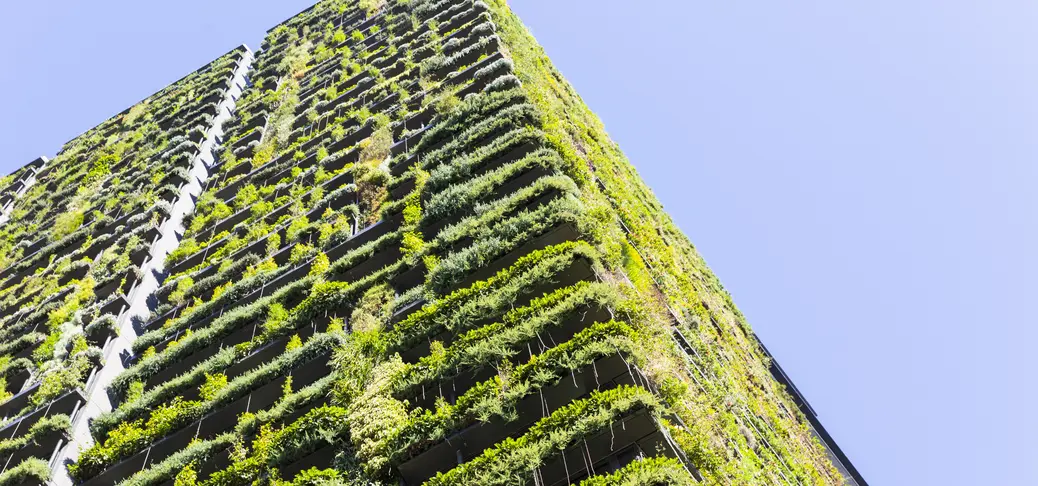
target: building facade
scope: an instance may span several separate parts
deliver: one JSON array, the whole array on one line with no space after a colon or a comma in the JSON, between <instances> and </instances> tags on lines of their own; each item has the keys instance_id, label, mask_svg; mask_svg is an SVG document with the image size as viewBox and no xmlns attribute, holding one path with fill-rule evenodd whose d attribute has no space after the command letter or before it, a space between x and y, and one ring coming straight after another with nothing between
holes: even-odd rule
<instances>
[{"instance_id":1,"label":"building facade","mask_svg":"<svg viewBox=\"0 0 1038 486\"><path fill-rule=\"evenodd\" d=\"M271 29L258 52L236 49L68 143L53 159L41 158L0 181L0 349L4 389L0 484L115 485L418 484L859 484L866 484L822 427L810 406L756 337L717 280L592 114L502 0L325 0Z\"/></svg>"}]
</instances>

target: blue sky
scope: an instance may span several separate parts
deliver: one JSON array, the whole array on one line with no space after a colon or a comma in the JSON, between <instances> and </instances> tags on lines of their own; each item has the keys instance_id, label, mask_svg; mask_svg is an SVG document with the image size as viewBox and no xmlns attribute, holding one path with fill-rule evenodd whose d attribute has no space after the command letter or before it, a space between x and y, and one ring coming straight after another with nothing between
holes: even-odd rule
<instances>
[{"instance_id":1,"label":"blue sky","mask_svg":"<svg viewBox=\"0 0 1038 486\"><path fill-rule=\"evenodd\" d=\"M1035 291L1038 128L1038 3L1019 1L908 0L765 2L646 1L515 0L511 3L637 167L728 288L759 334L814 406L831 432L871 484L1038 484L1035 401ZM309 5L310 0L270 2L184 0L175 4L121 1L4 2L0 14L0 171L7 172L41 154L51 155L65 141L244 41L255 47L266 29Z\"/></svg>"}]
</instances>

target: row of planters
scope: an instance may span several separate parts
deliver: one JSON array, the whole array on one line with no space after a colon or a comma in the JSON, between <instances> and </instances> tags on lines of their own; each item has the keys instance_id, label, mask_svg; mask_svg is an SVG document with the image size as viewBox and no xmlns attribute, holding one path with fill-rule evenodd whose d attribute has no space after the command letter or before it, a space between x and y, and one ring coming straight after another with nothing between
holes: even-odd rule
<instances>
[{"instance_id":1,"label":"row of planters","mask_svg":"<svg viewBox=\"0 0 1038 486\"><path fill-rule=\"evenodd\" d=\"M260 260L252 253L231 253L230 249L222 255L216 252L220 250L213 245L213 241L204 241L203 246L210 250L206 259L198 259L198 263L190 263L194 270L188 269L188 275L178 279L175 273L172 280L177 282L176 285L165 287L166 293L160 293L159 309L169 305L168 298L172 298L173 302L184 302L187 299L192 299L200 295L211 299L209 302L202 302L212 307L212 300L223 296L253 295L252 298L258 298L255 292L251 292L255 286L248 287L250 278L261 279L266 278L263 286L266 287L267 280L281 275L273 274L278 264L310 267L301 274L321 273L320 265L315 266L313 263L322 261L313 249L307 250L302 245L324 243L341 247L339 252L345 255L348 253L351 260L358 260L357 246L364 246L359 244L361 240L352 237L356 230L359 208L356 204L348 205L337 204L325 207L325 210L336 211L340 209L349 209L333 219L326 219L325 223L312 225L303 235L296 229L300 225L296 223L296 227L284 227L269 218L267 214L251 209L256 207L265 208L266 212L276 212L278 208L283 208L291 204L299 205L301 202L308 205L302 210L312 212L310 204L320 200L318 197L306 197L312 195L309 190L306 193L297 193L284 185L283 179L262 176L252 177L256 174L250 174L250 180L261 186L256 189L256 185L251 184L244 191L239 192L235 198L242 209L247 209L250 215L241 225L254 225L265 219L275 231L258 235L261 239L280 240L284 243L265 244L261 248L264 251L260 253L266 257L268 251L273 253L270 258L262 262L252 262L253 269L244 269L244 285L229 289L219 289L222 282L212 278L207 283L202 281L202 278L194 280L194 276L202 277L204 275L221 276L224 281L228 276L241 277L243 275L243 269L238 265L215 269L214 267L220 267L221 259L229 257L235 262L240 262L242 257L252 257L257 261ZM368 136L357 140L362 143L342 143L342 149L333 149L336 157L333 158L328 154L325 159L329 159L316 170L306 167L306 164L291 164L291 167L285 167L285 163L266 173L286 172L299 179L296 187L309 186L321 181L328 181L318 188L333 182L342 189L349 184L350 190L343 193L351 196L350 200L356 200L356 196L351 193L363 191L364 182L358 182L359 184L353 185L353 173L343 168L352 168L352 165L360 161L373 161L376 164L386 158L391 139L387 140L384 134L390 121L386 115L377 119L372 119L368 126ZM177 341L173 348L160 346L162 352L168 354L168 349L186 349L181 347L184 340L199 340L199 343L208 343L207 338L211 334L203 334L202 331L191 334ZM189 238L197 234L192 231L191 223L206 215L206 205L199 205L198 211L192 220L188 222L187 236ZM283 190L279 195L269 196L271 184L262 184L261 181L271 180ZM228 153L235 149L235 128L228 129ZM301 343L309 337L304 346L309 346L317 338L304 333L301 338L299 333L293 336ZM241 114L250 113L250 100L247 98L238 111ZM176 267L176 253L172 254L170 272L184 273ZM249 252L254 247L250 240L238 248ZM373 146L374 142L369 140L375 138L372 134L378 130L380 140L376 140L381 146ZM272 329L274 326L270 324L274 318L269 315L264 327L266 329ZM292 287L284 290L289 292L277 293L275 296L290 295L292 290L300 286ZM379 230L366 232L364 238L372 238ZM255 354L245 351L246 359L256 359ZM293 215L293 221L298 221L299 209ZM154 389L148 388L146 392L144 386L138 385L145 394ZM261 337L259 341L265 342L261 346L266 346L267 336ZM344 224L337 221L349 217L350 220ZM371 245L361 248L363 251L370 251ZM216 328L217 322L214 322L207 330ZM148 334L140 342L148 343ZM279 351L286 349L283 343L277 349ZM256 85L262 85L262 78L256 81ZM189 246L195 244L189 240L184 240ZM222 316L220 323L230 321ZM119 387L119 380L113 386L113 390ZM240 306L240 302L233 302L231 306ZM303 281L309 284L303 288L310 287L312 281ZM209 233L211 235L221 233L216 230ZM244 124L251 122L243 119L241 123ZM378 241L389 241L385 238L379 238ZM338 167L332 167L330 164L338 163ZM351 167L344 167L349 160ZM214 241L223 239L226 235L217 238ZM299 162L300 157L296 157L294 162ZM148 362L145 356L142 365ZM329 150L322 146L322 152ZM307 238L300 244L300 238ZM104 420L98 421L97 424L103 424ZM323 177L319 170L327 174ZM315 205L313 207L324 207L324 205ZM329 144L337 140L328 140ZM104 473L108 475L112 468ZM267 346L264 351L272 349ZM355 189L355 186L361 186L360 189ZM327 335L324 331L318 334ZM291 168L296 170L285 170L286 168ZM327 187L333 191L335 187ZM189 258L186 261L195 262ZM200 285L194 285L197 280ZM136 388L132 385L126 388ZM327 363L327 356L323 359ZM238 375L231 375L231 379ZM293 278L287 281L294 282ZM274 306L275 309L283 306ZM130 407L121 407L122 410ZM256 263L262 263L262 265L255 265ZM308 169L305 173L301 170ZM341 245L349 242L349 245ZM145 350L144 354L150 354ZM334 256L335 252L330 252ZM244 288L244 292L239 291ZM267 306L269 312L270 305Z\"/></svg>"},{"instance_id":2,"label":"row of planters","mask_svg":"<svg viewBox=\"0 0 1038 486\"><path fill-rule=\"evenodd\" d=\"M770 373L770 360L732 300L684 234L676 226L590 110L552 64L544 52L503 0L487 0L497 33L508 52L526 98L534 105L540 121L535 125L563 159L562 170L577 184L584 207L603 216L592 240L603 255L603 265L622 277L623 284L636 290L641 309L652 318L662 350L644 368L670 406L679 427L673 437L708 482L768 484L840 484L844 483L791 397Z\"/></svg>"},{"instance_id":3,"label":"row of planters","mask_svg":"<svg viewBox=\"0 0 1038 486\"><path fill-rule=\"evenodd\" d=\"M497 484L521 480L546 484L566 484L626 466L636 459L661 454L682 457L671 441L661 403L647 390L646 376L637 368L641 337L638 315L615 287L596 282L602 273L595 248L579 241L595 238L597 221L582 206L576 184L562 172L562 159L536 127L538 116L520 90L508 62L495 56L492 44L480 43L471 51L436 58L423 67L434 73L453 63L465 65L474 54L476 73L492 74L478 94L465 92L469 87L459 82L455 96L416 140L391 158L389 191L400 196L385 206L384 214L403 214L406 272L420 271L422 289L417 302L401 302L403 308L386 322L362 325L351 321L354 340L346 346L335 401L352 412L348 418L355 467L344 469L353 476L416 484ZM675 462L644 462L645 467L661 471ZM679 464L677 477L692 480L688 470ZM603 441L613 425L623 431ZM627 322L612 318L623 308ZM489 44L492 52L478 51Z\"/></svg>"},{"instance_id":4,"label":"row of planters","mask_svg":"<svg viewBox=\"0 0 1038 486\"><path fill-rule=\"evenodd\" d=\"M294 73L278 73L268 96L245 95L236 112L236 118L227 129L219 164L213 168L213 181L185 225L184 241L167 261L168 283L156 294L154 317L134 347L137 352L131 368L111 385L111 393L121 406L93 422L95 436L107 438L82 454L79 461L69 469L76 478L105 484L122 479L144 466L164 461L183 447L182 439L203 438L219 441L230 431L258 434L260 422L244 428L232 419L245 410L267 420L287 419L321 407L327 393L330 353L342 338L342 323L328 313L339 306L328 303L314 304L309 319L287 319L288 310L307 306L333 262L319 248L340 246L339 254L355 259L372 246L354 238L362 210L358 195L364 193L366 181L356 180L355 164L385 160L389 146L384 134L392 120L376 110L364 120L368 136L358 136L353 126L350 133L325 136L320 164L287 148L301 133L279 139L275 129L294 113L285 108L298 86ZM264 145L245 165L235 160L243 147L254 141ZM256 140L241 136L246 125L268 129ZM253 75L253 94L267 85L269 76ZM265 61L278 53L266 52L256 67L262 73ZM237 182L232 198L219 192ZM299 66L282 65L298 72ZM373 140L376 131L383 140Z\"/></svg>"},{"instance_id":5,"label":"row of planters","mask_svg":"<svg viewBox=\"0 0 1038 486\"><path fill-rule=\"evenodd\" d=\"M698 351L691 357L698 368L716 371L705 376L684 366L686 359L677 359L667 333L656 336L672 356L665 367L671 374L655 381L669 383L670 390L684 390L683 395L672 395L679 418L689 425L677 435L695 464L713 475L782 483L793 481L837 483L841 481L789 398L770 376L766 358L743 322L721 333L719 326L702 326L695 329ZM673 324L692 335L688 320L678 319L668 305L659 306L663 291L677 294L660 283L699 278L703 284L716 285L716 280L676 229L624 160L619 169L595 170L595 175L604 173L622 189L602 195L603 181L578 169L597 167L589 161L574 160L574 150L564 145L551 118L567 112L542 101L551 97L543 79L526 75L523 91L536 106L538 115L545 118L545 136L565 161L557 166L578 183L584 205L601 211L605 208L621 217L620 222L606 221L593 225L591 233L611 262L610 266L641 292L645 307L653 311L661 329ZM458 158L459 152L444 151L444 159L453 163L440 169L434 167L438 160L426 154L405 162L397 173L418 163L432 168L425 184L439 188L455 173L463 177L479 177L466 186L422 199L430 201L425 211L436 215L428 224L436 232L455 202L458 207L483 202L473 198L484 197L493 177L508 177L505 168L499 176L484 176L469 169L467 160ZM712 287L686 286L682 298L698 300L698 316L713 314L719 323L737 313L719 286ZM533 138L529 132L516 131L510 140L513 158L533 151L520 140ZM657 259L676 256L682 268L653 266ZM602 131L570 143L580 148L589 140L607 140ZM644 208L651 218L627 220L629 212ZM476 250L466 263L476 266L488 260ZM402 176L400 184L421 184L422 171L415 171L414 183ZM541 74L542 67L520 66L520 72ZM515 23L514 17L506 11L499 16ZM644 249L651 245L661 253L655 256ZM455 137L449 144L462 144L465 137ZM717 404L724 404L724 414L716 414ZM535 61L542 64L546 61L541 52ZM686 246L669 242L680 237ZM586 106L581 109L572 108L575 113L586 113ZM478 150L494 146L477 143ZM614 146L606 144L612 156L616 151ZM514 27L524 36L528 37L519 25ZM586 127L599 127L597 120ZM696 380L713 382L704 386ZM643 259L642 253L654 259Z\"/></svg>"},{"instance_id":6,"label":"row of planters","mask_svg":"<svg viewBox=\"0 0 1038 486\"><path fill-rule=\"evenodd\" d=\"M149 262L153 244L157 240L184 185L203 134L208 130L244 52L237 49L67 143L54 159L19 172L32 174L34 182L14 203L9 220L0 227L0 414L4 419L0 426L0 484L26 484L47 481L88 401L84 391L93 386L110 341L116 337L118 324Z\"/></svg>"},{"instance_id":7,"label":"row of planters","mask_svg":"<svg viewBox=\"0 0 1038 486\"><path fill-rule=\"evenodd\" d=\"M91 423L96 442L69 471L85 484L248 484L255 480L285 479L302 485L332 479L351 482L401 478L408 484L492 484L506 477L536 475L547 484L628 476L691 479L683 463L651 456L683 457L670 438L671 423L638 364L646 337L643 311L605 276L597 249L581 240L593 240L600 223L582 205L576 183L563 173L563 158L554 151L498 44L484 4L462 0L360 7L325 1L270 33L257 63L251 89L240 104L205 193L185 226L184 240L167 262L167 281L155 296L153 315L135 345L130 367L111 384L110 394L119 407ZM615 426L614 442L598 440Z\"/></svg>"}]
</instances>

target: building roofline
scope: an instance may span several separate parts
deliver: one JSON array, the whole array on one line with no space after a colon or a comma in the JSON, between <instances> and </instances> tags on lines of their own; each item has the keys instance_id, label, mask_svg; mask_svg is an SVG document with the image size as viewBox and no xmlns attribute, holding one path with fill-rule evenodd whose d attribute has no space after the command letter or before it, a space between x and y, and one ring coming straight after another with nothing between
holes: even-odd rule
<instances>
[{"instance_id":1,"label":"building roofline","mask_svg":"<svg viewBox=\"0 0 1038 486\"><path fill-rule=\"evenodd\" d=\"M803 394L760 339L753 334L761 348L769 359L771 363L770 370L774 378L786 387L787 391L792 397L797 405L808 419L819 438L841 464L859 486L867 486L867 482L821 423L816 412Z\"/></svg>"}]
</instances>

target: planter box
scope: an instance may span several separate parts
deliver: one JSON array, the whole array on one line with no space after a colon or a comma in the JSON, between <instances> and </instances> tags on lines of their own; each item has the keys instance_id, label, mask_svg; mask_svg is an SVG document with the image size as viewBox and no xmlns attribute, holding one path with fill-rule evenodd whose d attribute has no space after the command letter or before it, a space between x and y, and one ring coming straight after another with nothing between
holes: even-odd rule
<instances>
[{"instance_id":1,"label":"planter box","mask_svg":"<svg viewBox=\"0 0 1038 486\"><path fill-rule=\"evenodd\" d=\"M129 256L131 262L139 268L143 268L144 264L150 257L151 249L150 245L142 245L140 248L133 252Z\"/></svg>"},{"instance_id":2,"label":"planter box","mask_svg":"<svg viewBox=\"0 0 1038 486\"><path fill-rule=\"evenodd\" d=\"M427 302L423 298L409 303L403 307L396 309L390 319L390 328L393 328L397 324L402 321L415 312L421 309Z\"/></svg>"},{"instance_id":3,"label":"planter box","mask_svg":"<svg viewBox=\"0 0 1038 486\"><path fill-rule=\"evenodd\" d=\"M347 191L332 199L311 209L305 216L312 222L314 222L321 218L325 210L329 209L337 211L351 204L357 203L357 194L353 191ZM328 192L334 191L352 182L352 174L346 172L335 178L330 183L335 183L334 187L328 183L325 187L329 187Z\"/></svg>"},{"instance_id":4,"label":"planter box","mask_svg":"<svg viewBox=\"0 0 1038 486\"><path fill-rule=\"evenodd\" d=\"M8 455L0 456L0 462L10 465L16 465L26 459L33 457L50 458L53 452L70 438L66 432L62 431L52 431L38 438L21 448Z\"/></svg>"},{"instance_id":5,"label":"planter box","mask_svg":"<svg viewBox=\"0 0 1038 486\"><path fill-rule=\"evenodd\" d=\"M331 466L338 451L338 447L334 446L326 446L290 464L280 467L279 469L283 478L292 478L301 472L315 467L323 469Z\"/></svg>"},{"instance_id":6,"label":"planter box","mask_svg":"<svg viewBox=\"0 0 1038 486\"><path fill-rule=\"evenodd\" d=\"M378 101L372 105L370 109L372 113L383 113L387 111L394 106L396 102L399 98L399 93L395 92Z\"/></svg>"},{"instance_id":7,"label":"planter box","mask_svg":"<svg viewBox=\"0 0 1038 486\"><path fill-rule=\"evenodd\" d=\"M111 314L117 317L120 316L123 311L130 307L125 295L119 294L115 299L101 307L100 312L101 315L106 314Z\"/></svg>"},{"instance_id":8,"label":"planter box","mask_svg":"<svg viewBox=\"0 0 1038 486\"><path fill-rule=\"evenodd\" d=\"M40 420L50 415L61 414L67 415L74 421L79 410L87 400L84 394L80 390L76 389L46 404L42 405L33 411L10 423L0 429L0 439L8 439L21 436ZM38 388L38 384L13 397L0 406L0 416L11 417L19 411L29 405L29 398Z\"/></svg>"},{"instance_id":9,"label":"planter box","mask_svg":"<svg viewBox=\"0 0 1038 486\"><path fill-rule=\"evenodd\" d=\"M277 358L285 352L285 348L290 338L286 337L270 343L252 352L227 368L224 372L228 380L232 380L256 368ZM304 342L315 333L315 328L303 326L298 333L300 339Z\"/></svg>"},{"instance_id":10,"label":"planter box","mask_svg":"<svg viewBox=\"0 0 1038 486\"><path fill-rule=\"evenodd\" d=\"M398 466L398 470L407 484L420 484L437 473L446 471L477 456L504 438L519 436L540 419L575 400L588 395L593 390L614 387L618 384L631 382L629 369L619 354L596 361L593 365L584 367L554 384L524 398L516 406L516 419L508 422L496 418L486 423L476 423L422 452ZM629 435L640 438L650 432L643 429L621 430ZM605 446L609 447L610 441L605 441Z\"/></svg>"},{"instance_id":11,"label":"planter box","mask_svg":"<svg viewBox=\"0 0 1038 486\"><path fill-rule=\"evenodd\" d=\"M371 136L374 131L372 124L368 122L351 132L347 134L340 140L329 145L328 148L329 153L336 153L357 144Z\"/></svg>"},{"instance_id":12,"label":"planter box","mask_svg":"<svg viewBox=\"0 0 1038 486\"><path fill-rule=\"evenodd\" d=\"M146 323L141 327L145 330L152 330L158 328L167 321L178 316L180 311L185 307L179 306L174 308Z\"/></svg>"},{"instance_id":13,"label":"planter box","mask_svg":"<svg viewBox=\"0 0 1038 486\"><path fill-rule=\"evenodd\" d=\"M326 251L326 255L332 263L355 249L356 249L398 229L402 219L397 218L393 220L386 220L380 221L369 226L354 235L350 238Z\"/></svg>"},{"instance_id":14,"label":"planter box","mask_svg":"<svg viewBox=\"0 0 1038 486\"><path fill-rule=\"evenodd\" d=\"M354 282L363 278L381 269L397 262L403 256L398 245L391 246L379 249L372 255L362 261L347 269L328 276L328 281L350 282Z\"/></svg>"},{"instance_id":15,"label":"planter box","mask_svg":"<svg viewBox=\"0 0 1038 486\"><path fill-rule=\"evenodd\" d=\"M14 374L7 376L7 384L6 391L13 394L18 393L24 385L31 377L31 371L23 369Z\"/></svg>"},{"instance_id":16,"label":"planter box","mask_svg":"<svg viewBox=\"0 0 1038 486\"><path fill-rule=\"evenodd\" d=\"M474 385L488 379L497 374L494 367L489 365L479 370L459 369L457 375L433 384L423 385L397 395L397 399L406 399L421 408L435 409L435 398L443 394L452 403ZM543 339L539 338L524 343L531 352L519 352L521 362L534 355L542 353L553 347L546 344L567 342L576 334L597 322L607 322L612 317L608 310L599 306L595 306L585 311L571 316L560 325L546 328L541 334L547 337ZM428 355L428 343L409 350L405 363L416 363L420 358ZM437 340L441 337L446 338L443 346L449 346L457 336L446 332L430 340ZM614 376L600 369L598 374L610 380ZM412 352L419 349L424 349L424 355ZM519 344L516 349L526 347Z\"/></svg>"},{"instance_id":17,"label":"planter box","mask_svg":"<svg viewBox=\"0 0 1038 486\"><path fill-rule=\"evenodd\" d=\"M216 454L211 458L207 458L208 460L204 461L199 469L198 479L206 478L215 472L228 468L231 464L230 449L227 449ZM175 483L171 480L168 484L171 486Z\"/></svg>"},{"instance_id":18,"label":"planter box","mask_svg":"<svg viewBox=\"0 0 1038 486\"><path fill-rule=\"evenodd\" d=\"M391 200L396 201L400 200L412 192L413 192L416 187L416 182L415 177L412 176L399 181L400 182L390 189L389 194Z\"/></svg>"},{"instance_id":19,"label":"planter box","mask_svg":"<svg viewBox=\"0 0 1038 486\"><path fill-rule=\"evenodd\" d=\"M506 181L469 207L460 208L451 214L445 215L423 228L423 232L431 239L435 238L443 228L456 223L470 214L471 209L480 203L504 198L519 190L532 185L539 179L552 175L553 171L537 166L516 175Z\"/></svg>"},{"instance_id":20,"label":"planter box","mask_svg":"<svg viewBox=\"0 0 1038 486\"><path fill-rule=\"evenodd\" d=\"M87 342L103 349L109 340L116 337L118 334L115 330L105 327L94 331L94 332L85 335Z\"/></svg>"},{"instance_id":21,"label":"planter box","mask_svg":"<svg viewBox=\"0 0 1038 486\"><path fill-rule=\"evenodd\" d=\"M22 348L18 351L12 354L12 360L16 360L18 359L25 358L30 359L34 351L39 343L33 343L31 344L27 344Z\"/></svg>"},{"instance_id":22,"label":"planter box","mask_svg":"<svg viewBox=\"0 0 1038 486\"><path fill-rule=\"evenodd\" d=\"M247 145L254 140L258 142L262 139L264 132L261 130L254 129L242 137L235 141L234 148ZM248 168L249 164L243 163L228 172L228 176L232 176L246 173L245 171L241 171L239 168L243 167ZM251 124L258 125L255 121L250 120ZM253 117L258 119L262 119L262 117Z\"/></svg>"},{"instance_id":23,"label":"planter box","mask_svg":"<svg viewBox=\"0 0 1038 486\"><path fill-rule=\"evenodd\" d=\"M123 272L121 278L118 277L113 279L108 283L101 287L95 289L95 295L102 300L114 293L119 293L123 295L128 295L135 285L138 279L135 269L131 267Z\"/></svg>"},{"instance_id":24,"label":"planter box","mask_svg":"<svg viewBox=\"0 0 1038 486\"><path fill-rule=\"evenodd\" d=\"M484 162L482 166L475 169L467 179L473 179L493 171L501 167L518 161L542 147L532 142L527 142L494 159ZM451 181L443 187L438 190L440 191L444 190L451 185L463 181ZM427 202L431 197L433 193L423 195L423 202Z\"/></svg>"},{"instance_id":25,"label":"planter box","mask_svg":"<svg viewBox=\"0 0 1038 486\"><path fill-rule=\"evenodd\" d=\"M400 177L405 173L413 166L419 163L421 154L413 153L405 159L390 167L390 172L393 177ZM408 140L413 140L416 144L428 129L434 125L429 125L419 131L412 133ZM426 152L441 145L446 141L442 141L426 150ZM404 143L403 141L398 143Z\"/></svg>"},{"instance_id":26,"label":"planter box","mask_svg":"<svg viewBox=\"0 0 1038 486\"><path fill-rule=\"evenodd\" d=\"M661 455L675 458L680 456L671 446L672 442L660 430L652 416L646 410L639 410L624 417L607 430L587 439L576 445L569 448L555 459L548 462L540 468L539 472L545 486L558 486L572 484L588 476L587 466L589 457L594 473L602 473L622 467L641 456L652 457Z\"/></svg>"},{"instance_id":27,"label":"planter box","mask_svg":"<svg viewBox=\"0 0 1038 486\"><path fill-rule=\"evenodd\" d=\"M212 321L221 316L227 311L250 304L267 295L271 295L282 287L289 285L306 276L309 271L309 262L293 269L268 282L259 288L252 291L239 299L228 304L189 325L184 329L199 329L207 327ZM158 352L162 352L170 342L180 335L182 331L170 336L155 346ZM225 347L247 341L250 337L240 341L230 342L225 337L222 342ZM293 307L287 303L283 306L289 308ZM148 327L154 327L150 323ZM252 328L247 325L243 327ZM134 357L134 362L138 358ZM259 326L259 323L253 325Z\"/></svg>"},{"instance_id":28,"label":"planter box","mask_svg":"<svg viewBox=\"0 0 1038 486\"><path fill-rule=\"evenodd\" d=\"M445 81L446 86L453 86L465 83L475 78L475 73L497 61L504 58L501 52L496 51L489 53L488 57L467 68L462 71L456 72L449 76ZM489 80L477 80L455 94L460 98L471 93L482 91L486 84Z\"/></svg>"},{"instance_id":29,"label":"planter box","mask_svg":"<svg viewBox=\"0 0 1038 486\"><path fill-rule=\"evenodd\" d=\"M304 171L316 164L316 154L312 154L299 161L295 161L287 167L270 176L257 181L257 186L268 185L292 176L292 170L298 168ZM313 185L313 174L306 174L302 180L298 181L303 185Z\"/></svg>"},{"instance_id":30,"label":"planter box","mask_svg":"<svg viewBox=\"0 0 1038 486\"><path fill-rule=\"evenodd\" d=\"M578 240L580 235L576 229L567 222L549 230L540 236L522 245L516 249L497 259L492 263L477 270L457 284L453 285L448 292L461 288L466 288L478 281L483 280L510 266L520 258L532 252L565 242Z\"/></svg>"},{"instance_id":31,"label":"planter box","mask_svg":"<svg viewBox=\"0 0 1038 486\"><path fill-rule=\"evenodd\" d=\"M298 389L308 385L330 372L328 364L328 355L320 355L296 368L287 374L262 385L240 398L213 411L201 418L156 441L150 446L111 466L96 476L84 482L82 486L105 485L114 484L130 476L139 470L156 464L184 448L195 438L210 439L235 426L239 415L245 412L257 412L273 406L282 396L282 389L288 375L293 376L293 387ZM209 473L219 470L214 468Z\"/></svg>"},{"instance_id":32,"label":"planter box","mask_svg":"<svg viewBox=\"0 0 1038 486\"><path fill-rule=\"evenodd\" d=\"M363 71L353 76L349 81L342 83L348 86L354 85L354 87L333 99L322 108L318 113L323 114L333 110L338 107L348 102L352 102L362 93L375 85L374 80L368 77L366 72Z\"/></svg>"},{"instance_id":33,"label":"planter box","mask_svg":"<svg viewBox=\"0 0 1038 486\"><path fill-rule=\"evenodd\" d=\"M169 275L178 274L203 263L209 254L216 251L229 241L230 234L210 244L206 247L183 259L173 264L166 270Z\"/></svg>"},{"instance_id":34,"label":"planter box","mask_svg":"<svg viewBox=\"0 0 1038 486\"><path fill-rule=\"evenodd\" d=\"M419 261L418 263L404 271L390 278L390 284L399 295L406 291L424 284L427 273L427 269L423 261Z\"/></svg>"},{"instance_id":35,"label":"planter box","mask_svg":"<svg viewBox=\"0 0 1038 486\"><path fill-rule=\"evenodd\" d=\"M226 346L232 346L250 340L253 336L258 323L253 322L231 333L223 339L219 340L212 344L177 360L145 380L145 388L150 389L164 382L169 381L186 372L190 371L193 367L216 354ZM155 347L160 352L165 350L171 340L167 340ZM180 333L170 338L179 337Z\"/></svg>"},{"instance_id":36,"label":"planter box","mask_svg":"<svg viewBox=\"0 0 1038 486\"><path fill-rule=\"evenodd\" d=\"M201 240L207 241L214 236L224 231L228 231L232 229L238 224L247 219L251 216L251 206L244 208L229 216L197 234L196 237Z\"/></svg>"},{"instance_id":37,"label":"planter box","mask_svg":"<svg viewBox=\"0 0 1038 486\"><path fill-rule=\"evenodd\" d=\"M167 179L158 185L161 186L167 184L171 184L175 186L180 187L189 182L189 174L186 178L182 173L176 172L165 178Z\"/></svg>"},{"instance_id":38,"label":"planter box","mask_svg":"<svg viewBox=\"0 0 1038 486\"><path fill-rule=\"evenodd\" d=\"M573 285L580 281L591 280L595 276L588 262L582 261L577 261L564 272L557 276L552 283L538 286L517 299L514 308L520 308L526 306L534 298L558 289ZM606 309L594 308L582 320L573 320L558 328L547 330L556 342L563 342L570 339L574 334L593 322L599 321L603 322L608 320L612 317ZM429 342L436 340L448 347L457 336L448 331L444 331L411 348L400 352L402 360L407 363L416 363L421 358L429 354ZM488 324L498 319L489 319L484 324ZM479 327L477 323L469 328Z\"/></svg>"},{"instance_id":39,"label":"planter box","mask_svg":"<svg viewBox=\"0 0 1038 486\"><path fill-rule=\"evenodd\" d=\"M234 259L238 259L248 255L264 256L266 252L267 241L274 235L278 235L284 246L288 244L284 242L287 240L286 234L287 224L285 226L249 244L232 254L229 258ZM280 266L287 262L287 258L283 260L279 258L275 258L276 263Z\"/></svg>"}]
</instances>

